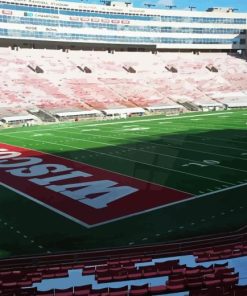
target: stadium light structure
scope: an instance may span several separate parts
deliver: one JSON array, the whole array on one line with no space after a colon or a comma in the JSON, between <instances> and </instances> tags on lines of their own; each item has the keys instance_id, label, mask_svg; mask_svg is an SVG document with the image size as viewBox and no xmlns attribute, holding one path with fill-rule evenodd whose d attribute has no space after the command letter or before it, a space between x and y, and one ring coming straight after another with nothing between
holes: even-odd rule
<instances>
[{"instance_id":1,"label":"stadium light structure","mask_svg":"<svg viewBox=\"0 0 247 296\"><path fill-rule=\"evenodd\" d=\"M109 0L101 0L99 1L105 5L109 6L111 3L111 1Z\"/></svg>"},{"instance_id":2,"label":"stadium light structure","mask_svg":"<svg viewBox=\"0 0 247 296\"><path fill-rule=\"evenodd\" d=\"M131 2L125 2L126 7L127 7L133 3Z\"/></svg>"},{"instance_id":3,"label":"stadium light structure","mask_svg":"<svg viewBox=\"0 0 247 296\"><path fill-rule=\"evenodd\" d=\"M170 9L176 8L176 5L166 5L165 7L169 8Z\"/></svg>"},{"instance_id":4,"label":"stadium light structure","mask_svg":"<svg viewBox=\"0 0 247 296\"><path fill-rule=\"evenodd\" d=\"M196 7L194 6L189 6L189 8L192 12L193 9L196 9Z\"/></svg>"},{"instance_id":5,"label":"stadium light structure","mask_svg":"<svg viewBox=\"0 0 247 296\"><path fill-rule=\"evenodd\" d=\"M143 5L149 7L147 8L155 7L157 5L149 3L146 3Z\"/></svg>"}]
</instances>

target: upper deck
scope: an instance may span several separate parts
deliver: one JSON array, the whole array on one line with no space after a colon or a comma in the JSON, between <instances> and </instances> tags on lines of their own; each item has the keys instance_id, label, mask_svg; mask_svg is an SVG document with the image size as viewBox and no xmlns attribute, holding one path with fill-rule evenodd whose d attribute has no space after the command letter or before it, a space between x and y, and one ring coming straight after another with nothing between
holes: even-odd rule
<instances>
[{"instance_id":1,"label":"upper deck","mask_svg":"<svg viewBox=\"0 0 247 296\"><path fill-rule=\"evenodd\" d=\"M77 47L79 43L90 47L106 45L111 48L117 46L121 49L127 45L137 48L151 47L158 50L167 49L233 50L246 49L247 13L237 13L230 10L204 11L171 10L161 9L138 8L128 5L113 3L109 5L103 5L61 1L25 0L7 0L0 2L0 28L1 44L18 45L20 40L28 41L28 45L32 41L31 45L43 42L47 43L54 42L58 44L69 43Z\"/></svg>"}]
</instances>

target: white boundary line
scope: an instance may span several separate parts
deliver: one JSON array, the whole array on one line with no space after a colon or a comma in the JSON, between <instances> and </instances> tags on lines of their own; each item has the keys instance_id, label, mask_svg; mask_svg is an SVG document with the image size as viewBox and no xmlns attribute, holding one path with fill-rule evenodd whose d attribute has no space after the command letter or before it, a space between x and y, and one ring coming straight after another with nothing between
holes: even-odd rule
<instances>
[{"instance_id":1,"label":"white boundary line","mask_svg":"<svg viewBox=\"0 0 247 296\"><path fill-rule=\"evenodd\" d=\"M161 144L153 142L149 143L152 145L167 147L171 149L176 148L174 149L190 151L199 153L203 154L207 154L215 156L226 157L224 158L229 158L233 159L233 158L246 161L247 159L245 158L238 157L233 155L228 155L215 153L204 151L195 150L195 149L186 148L178 146L171 146L168 144ZM146 143L148 142L144 140L134 139L130 139L128 140L139 142ZM8 137L19 138L15 136L13 136L15 135L3 134ZM116 138L122 140L124 140L125 139L114 137L110 137L112 138ZM102 136L101 134L101 137L105 137L107 136ZM74 133L76 132L72 132L70 133ZM83 132L82 134L79 135L83 135ZM30 138L25 138L28 139ZM77 132L76 134L78 134ZM139 133L138 135L140 135ZM31 134L30 136L32 136ZM147 137L146 135L145 137ZM79 140L78 138L77 140Z\"/></svg>"},{"instance_id":2,"label":"white boundary line","mask_svg":"<svg viewBox=\"0 0 247 296\"><path fill-rule=\"evenodd\" d=\"M232 114L235 112L222 112L218 111L221 113L200 114L194 115L175 116L154 118L144 118L146 119L141 118L138 120L129 120L109 122L92 123L86 124L76 124L72 123L70 124L74 126L72 127L65 127L67 128L82 127L100 126L109 125L127 124L136 123L148 122L164 120L164 121L169 120L192 118L197 117L201 117L216 116L220 114ZM47 129L45 128L41 128L44 126L39 126L39 129L34 129L23 131L21 132L34 132L32 131L38 132L36 131L42 132L46 130L47 131L53 131L59 129L63 129L65 124L60 123L63 124L63 127L51 128ZM18 133L21 131L16 131L14 132L10 132L13 133ZM58 126L61 124L59 123L53 125Z\"/></svg>"},{"instance_id":3,"label":"white boundary line","mask_svg":"<svg viewBox=\"0 0 247 296\"><path fill-rule=\"evenodd\" d=\"M228 158L233 158L246 161L247 159L232 155L221 154L205 151L201 151L189 148L182 147L178 146L171 146L168 144L161 144L154 142L150 142L151 145L157 145L170 148L174 148L179 150L183 150L195 152L217 156L215 155ZM147 141L146 140L132 139L132 138L129 140L140 142L147 143ZM145 138L144 138L144 135L139 134L135 133L136 135L141 136L142 136L142 139L145 139L147 137L150 135L145 135ZM118 132L113 132L116 133ZM150 137L152 136L151 134ZM242 150L245 151L247 150ZM83 135L82 133L81 135Z\"/></svg>"},{"instance_id":4,"label":"white boundary line","mask_svg":"<svg viewBox=\"0 0 247 296\"><path fill-rule=\"evenodd\" d=\"M216 140L224 142L229 142L243 144L247 145L247 142L233 140L226 138L220 137L220 138L208 136L200 136L193 134L191 134L188 136L193 137L201 139L209 139Z\"/></svg>"},{"instance_id":5,"label":"white boundary line","mask_svg":"<svg viewBox=\"0 0 247 296\"><path fill-rule=\"evenodd\" d=\"M78 150L87 151L89 152L90 151L93 153L102 155L113 158L117 158L125 161L129 161L135 163L137 163L164 170L180 173L186 175L192 176L198 178L210 180L216 182L225 184L230 185L235 185L232 183L228 182L212 178L198 175L186 172L173 169L169 168L162 167L157 165L154 165L147 163L142 162L127 158L118 156L111 154L106 153L92 150L90 149L73 146L65 144L51 142L43 140L42 141L28 138L13 136L6 135L13 138L24 139L31 141L46 143L54 145L62 146L72 148ZM58 137L60 136L56 136L54 137Z\"/></svg>"},{"instance_id":6,"label":"white boundary line","mask_svg":"<svg viewBox=\"0 0 247 296\"><path fill-rule=\"evenodd\" d=\"M106 224L131 217L159 209L161 208L170 206L176 204L188 201L202 197L213 195L218 193L230 190L241 187L247 185L247 183L243 183L243 184L236 185L222 189L213 192L202 194L203 195L194 196L185 200L172 203L141 212L127 216L112 220L94 225L95 226L87 227L89 228ZM26 197L31 200L42 205L42 206L46 207L51 210L83 226L87 226L84 223L70 216L51 207L39 201L38 201L32 197L25 194L5 184L1 183L0 184L3 186L9 189L14 191L19 194ZM205 114L207 115L202 114L204 115L186 116L182 116L178 118L181 118L201 116L219 115L217 114ZM159 119L148 119L144 121L159 120L161 119ZM109 123L112 124L116 124L125 123L123 122L117 122L113 123ZM56 155L56 157L62 158L66 159L66 158L59 156ZM35 130L31 130L33 131L26 131L29 132L35 132ZM171 120L173 118L167 118L167 120ZM163 185L157 184L158 185L162 187L164 187ZM225 112L228 114L234 112ZM54 131L56 129L50 129L50 130ZM114 173L122 175L119 173L115 172ZM127 176L136 179L135 177ZM145 120L138 121L135 122L140 122ZM69 127L64 127L61 129L67 128ZM54 154L46 153L47 154L53 155ZM18 132L11 132L14 133L20 133ZM91 165L90 166L94 167L96 166ZM80 149L82 148L78 148L76 149ZM165 186L168 188L170 187Z\"/></svg>"},{"instance_id":7,"label":"white boundary line","mask_svg":"<svg viewBox=\"0 0 247 296\"><path fill-rule=\"evenodd\" d=\"M183 139L178 139L177 136L175 136L167 134L165 137L167 138L167 141L173 141L178 142L182 140L184 142L193 143L199 145L210 146L218 148L222 148L232 150L246 151L246 149L242 148L237 148L226 146L217 145L204 143L201 142L199 143L195 141ZM164 129L157 128L156 130L160 131L164 131ZM119 131L111 131L111 133L119 133ZM125 130L121 131L124 133L128 133L128 131L123 131ZM142 136L144 136L143 135L136 133L135 134ZM166 140L165 138L164 140ZM247 143L246 144L247 146Z\"/></svg>"},{"instance_id":8,"label":"white boundary line","mask_svg":"<svg viewBox=\"0 0 247 296\"><path fill-rule=\"evenodd\" d=\"M97 166L72 159L66 158L62 156L55 154L50 153L48 152L44 152L36 149L24 147L21 147L21 148L49 155L54 157L54 156L62 159L67 161L68 160L80 164L82 164L93 167L94 168L102 170L119 175L130 178L135 179L139 181L146 182L150 184L156 185L162 187L171 189L187 194L194 194L185 191L174 188L164 185L159 184L154 182L148 181L132 176L109 170L101 167L97 167ZM6 143L0 142L0 144L3 143L3 144L13 146L20 147L13 144ZM58 145L57 143L56 145Z\"/></svg>"},{"instance_id":9,"label":"white boundary line","mask_svg":"<svg viewBox=\"0 0 247 296\"><path fill-rule=\"evenodd\" d=\"M138 149L130 147L125 148L131 150L132 150L140 152L167 157L178 159L195 162L199 163L201 162L197 160L180 157L178 157L171 155L164 154L157 152L149 151L141 149L143 148ZM89 142L103 144L107 146L116 146L117 148L117 145L107 143L103 142L100 142L92 140L84 140L80 138L71 138L70 136L70 139L73 139L79 141ZM211 166L219 167L231 170L247 173L247 171L235 168L219 165L213 165ZM95 136L101 138L110 138L115 139L124 140L123 138L108 136L95 134L91 135L92 134L85 134L89 136ZM86 135L84 134L86 133L78 133L69 131L68 133L72 134L81 135ZM144 143L144 141L142 141L134 139L127 139L129 140L137 142ZM62 136L52 135L52 136L66 139L66 137ZM158 144L156 144L156 146L159 145L165 146L167 145ZM150 145L155 145L155 143L152 143L151 141ZM232 158L238 158L233 155ZM129 145L128 143L126 144L126 143L122 145ZM197 152L202 154L205 152ZM171 148L169 149L173 148L168 145L167 146ZM245 151L247 150L242 150Z\"/></svg>"},{"instance_id":10,"label":"white boundary line","mask_svg":"<svg viewBox=\"0 0 247 296\"><path fill-rule=\"evenodd\" d=\"M246 161L247 159L236 156L231 155L227 155L215 153L204 151L200 151L193 149L175 146L172 147L168 145L164 144L163 144L151 143L155 145L160 145L165 147L167 146L171 148L173 148L190 151L213 155L214 156L220 156L225 157L238 159ZM79 128L79 124L78 126L68 127L64 127L52 129L42 129L44 132L44 130L49 131L59 130L70 129L77 129ZM220 146L207 144L203 143L198 143L201 145L213 146L221 148L232 149L236 149L240 150L245 151L244 149L227 147ZM218 115L216 114L202 114L198 115L191 116L189 117L202 116L207 116ZM120 122L107 122L103 124L120 124ZM144 121L159 120L156 118L148 120L147 119L143 120L141 120L142 122ZM21 131L21 132L28 133L32 132L35 130L31 130L27 131ZM19 132L11 132L7 134L8 135L10 134L21 133ZM133 134L142 136L143 138L143 135L142 134L134 133ZM184 116L182 117L178 117L179 118L186 118L190 116ZM165 118L162 120L168 120L172 118L168 117L170 118ZM117 131L110 131L113 133L120 133ZM235 112L224 112L228 114L230 114ZM176 119L177 117L173 117L172 119ZM124 133L129 133L127 132L121 131ZM6 134L7 133L3 133L3 135L6 135ZM121 122L122 123L127 123L125 122ZM140 120L137 121L140 122Z\"/></svg>"},{"instance_id":11,"label":"white boundary line","mask_svg":"<svg viewBox=\"0 0 247 296\"><path fill-rule=\"evenodd\" d=\"M178 116L162 118L162 121L163 120L168 120L179 119L188 118L201 117L214 116L219 115L219 113L211 113L209 114L200 114L194 115ZM161 118L152 118L150 119L143 119L128 121L128 123L146 122L155 121L160 121L161 119ZM120 122L116 122L102 123L96 124L97 125L110 125L119 124L124 122L126 121L122 121ZM235 112L222 112L221 114L231 114ZM90 124L90 126L95 126L96 125L95 124Z\"/></svg>"},{"instance_id":12,"label":"white boundary line","mask_svg":"<svg viewBox=\"0 0 247 296\"><path fill-rule=\"evenodd\" d=\"M87 224L59 210L35 198L12 187L1 182L0 181L0 185L12 191L13 191L18 194L25 197L30 200L38 204L44 206L42 207L48 208L48 209L61 215L64 217L69 219L85 227L89 228Z\"/></svg>"},{"instance_id":13,"label":"white boundary line","mask_svg":"<svg viewBox=\"0 0 247 296\"><path fill-rule=\"evenodd\" d=\"M52 207L36 199L31 196L24 193L12 187L2 183L0 183L0 185L17 193L27 198L32 201L45 207L56 213L61 215L66 218L76 223L89 229L99 226L103 226L103 225L122 220L136 216L147 213L164 208L182 203L191 201L199 198L206 197L217 194L218 193L223 192L242 187L247 185L247 183L236 185L226 188L222 189L212 192L199 195L195 196L193 196L184 200L179 201L171 203L161 206L150 209L133 214L128 215L118 218L99 223L93 225L89 225L71 216Z\"/></svg>"},{"instance_id":14,"label":"white boundary line","mask_svg":"<svg viewBox=\"0 0 247 296\"><path fill-rule=\"evenodd\" d=\"M147 213L164 208L182 203L194 200L199 198L206 197L222 192L234 189L245 186L247 185L247 183L243 183L243 184L236 185L226 188L218 190L213 192L207 193L201 195L193 196L184 200L175 202L161 206L157 207L147 210L134 214L127 215L127 216L110 220L106 222L99 223L89 227L90 228L91 228L104 225L112 222L116 222L124 219L133 217L138 215Z\"/></svg>"}]
</instances>

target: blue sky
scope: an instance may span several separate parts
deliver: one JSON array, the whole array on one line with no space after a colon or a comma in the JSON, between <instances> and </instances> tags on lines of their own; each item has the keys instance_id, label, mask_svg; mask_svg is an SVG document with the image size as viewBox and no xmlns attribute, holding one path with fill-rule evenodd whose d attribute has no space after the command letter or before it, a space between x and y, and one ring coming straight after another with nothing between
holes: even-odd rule
<instances>
[{"instance_id":1,"label":"blue sky","mask_svg":"<svg viewBox=\"0 0 247 296\"><path fill-rule=\"evenodd\" d=\"M243 11L247 12L247 0L159 0L155 1L153 0L148 2L149 3L153 3L160 7L167 5L176 5L178 9L179 8L182 9L190 7L188 6L193 6L197 7L197 10L205 10L209 7L233 7L239 9L240 12ZM133 0L136 5L138 5L144 2L143 0Z\"/></svg>"},{"instance_id":2,"label":"blue sky","mask_svg":"<svg viewBox=\"0 0 247 296\"><path fill-rule=\"evenodd\" d=\"M165 8L166 5L176 5L178 10L179 9L185 9L189 7L190 6L196 6L197 10L205 10L210 7L232 7L237 9L241 12L247 12L247 0L132 0L132 2L137 7L144 7L144 3L148 3L155 4L157 9L158 8ZM74 1L92 3L98 3L101 1L99 0L71 0ZM131 0L111 0L114 1L121 1L125 2L127 1L131 1Z\"/></svg>"}]
</instances>

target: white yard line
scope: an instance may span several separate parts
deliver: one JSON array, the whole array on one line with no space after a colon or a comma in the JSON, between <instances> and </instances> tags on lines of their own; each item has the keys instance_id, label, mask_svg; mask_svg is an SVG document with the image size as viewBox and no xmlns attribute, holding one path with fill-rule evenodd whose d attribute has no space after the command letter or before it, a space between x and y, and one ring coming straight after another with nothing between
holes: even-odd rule
<instances>
[{"instance_id":1,"label":"white yard line","mask_svg":"<svg viewBox=\"0 0 247 296\"><path fill-rule=\"evenodd\" d=\"M200 139L209 139L221 141L226 142L224 143L229 142L243 144L247 145L247 140L246 142L233 140L228 138L219 137L203 136L199 136L195 134L188 134L189 137L192 137ZM247 135L246 136L247 138Z\"/></svg>"},{"instance_id":2,"label":"white yard line","mask_svg":"<svg viewBox=\"0 0 247 296\"><path fill-rule=\"evenodd\" d=\"M84 163L84 162L73 159L69 159L70 160L74 162L79 164L83 164L99 169L109 172L126 177L127 177L144 182L148 182L147 183L156 185L162 187L168 188L184 193L188 194L192 194L194 193L184 191L182 190L167 186L168 185L161 185L161 184L150 181L149 181L125 174L123 174L119 172L114 171L104 168L96 166L92 164ZM47 152L43 152L43 151L31 148L28 148L25 146L28 149L33 150L31 151L41 152L48 155L52 156L56 156L56 157L67 161L68 159L62 156L55 154L54 154ZM14 144L4 143L6 144L15 146ZM83 150L81 147L80 150ZM36 141L38 140L34 140L32 141ZM223 185L221 186L225 186L227 185ZM86 150L88 149L83 149Z\"/></svg>"},{"instance_id":3,"label":"white yard line","mask_svg":"<svg viewBox=\"0 0 247 296\"><path fill-rule=\"evenodd\" d=\"M165 147L169 146L171 148L181 149L183 150L195 152L198 152L206 154L214 155L218 156L227 157L234 158L232 157L234 156L220 154L212 153L204 151L200 151L193 149L183 148L185 147L171 146L163 144L152 143L155 145L163 146ZM51 131L57 130L71 129L78 129L78 126L75 126L71 127L64 127L53 129L44 129L42 130ZM197 116L203 116L201 115L207 116L216 115L214 114L205 114L200 115L194 115ZM234 157L235 158L241 160L245 160L247 159L235 156ZM29 131L20 131L26 133L35 132L31 130ZM9 135L10 134L20 133L21 132L11 132L7 134ZM119 131L111 131L111 133L119 133ZM142 136L144 136L140 134L136 133L135 134ZM109 124L113 124L111 121ZM118 122L114 122L118 124L120 123ZM167 120L170 119L172 118L167 118ZM209 144L203 144L206 145L211 145ZM223 147L225 148L229 148L230 147ZM223 146L218 146L222 148ZM159 120L157 119L152 119L155 120ZM146 120L141 120L144 121L148 121ZM141 142L139 139L138 142ZM232 113L234 112L230 112L228 113ZM124 132L126 133L128 133L129 132ZM188 117L190 116L185 116ZM179 118L181 118L180 116ZM121 131L123 132L125 131ZM5 133L4 135L6 135ZM144 140L143 142L145 142ZM235 149L237 149L236 147ZM243 151L245 151L244 149Z\"/></svg>"},{"instance_id":4,"label":"white yard line","mask_svg":"<svg viewBox=\"0 0 247 296\"><path fill-rule=\"evenodd\" d=\"M169 121L178 119L182 119L200 117L216 116L220 113L211 113L209 114L187 115L185 116L177 116L164 118L158 117L160 118L152 118L146 119L118 121L110 122L105 122L89 124L81 124L75 123L77 124L72 123L73 127L66 126L68 127L65 128L74 128L74 127L79 128L85 128L95 126L115 125L124 124L140 123L145 122L160 121L164 121L168 120ZM49 128L48 129L44 128L35 129L23 131L21 132L32 132L37 131L41 132L46 131L53 131L59 129L64 129L64 125L63 127L59 127ZM222 112L221 114L231 114L235 112ZM21 131L16 131L14 132L9 132L12 133L18 133ZM60 124L59 123L55 126L59 126Z\"/></svg>"},{"instance_id":5,"label":"white yard line","mask_svg":"<svg viewBox=\"0 0 247 296\"><path fill-rule=\"evenodd\" d=\"M179 119L194 118L198 117L202 117L215 116L220 114L210 113L211 114L203 114L183 116L178 116L163 118L162 119L163 120L167 120L169 121ZM153 118L149 119L144 119L128 121L128 125L129 123L146 122L158 121L162 118ZM96 124L96 125L108 125L121 124L125 122L123 121L119 122L112 122L102 123ZM235 112L222 112L221 114L230 114ZM90 124L90 126L96 126L94 124Z\"/></svg>"},{"instance_id":6,"label":"white yard line","mask_svg":"<svg viewBox=\"0 0 247 296\"><path fill-rule=\"evenodd\" d=\"M194 126L189 126L186 122L186 125L183 123L184 124L178 125L172 125L162 127L160 124L156 125L143 125L145 126L149 126L150 128L150 132L154 133L153 134L153 135L157 135L156 130L161 130L165 135L168 134L168 135L172 132L178 132L185 133L189 133L193 127L194 132L196 130L198 130L200 132L204 132L204 130L208 132L212 131L210 130L215 130L219 132L221 132L222 131L218 129L220 128L215 127L215 123L213 127L211 126L202 126L198 127L198 125ZM121 125L121 127L114 128L110 127L104 127L104 130L102 130L106 132L109 131L113 131L116 133L123 132L124 130ZM75 129L77 127L75 126L71 127L68 127L68 129L73 128ZM226 126L227 125L223 125L222 126L225 130ZM247 133L247 131L243 129L242 130L242 131ZM236 135L235 131L238 131L235 128L234 133ZM229 128L233 127L231 126L233 125L229 125ZM186 128L186 129L183 128L186 126ZM136 134L138 134L137 131ZM180 128L181 126L181 130Z\"/></svg>"},{"instance_id":7,"label":"white yard line","mask_svg":"<svg viewBox=\"0 0 247 296\"><path fill-rule=\"evenodd\" d=\"M227 191L238 188L242 187L247 185L247 183L241 183L241 184L230 186L232 187L228 187L211 192L207 193L206 193L192 197L194 198L191 199L195 199L208 196L219 193Z\"/></svg>"},{"instance_id":8,"label":"white yard line","mask_svg":"<svg viewBox=\"0 0 247 296\"><path fill-rule=\"evenodd\" d=\"M176 138L174 139L172 135L171 136L167 136L168 140L180 142L181 141L185 142L192 143L199 145L210 146L218 148L222 148L226 149L242 151L247 151L247 149L236 148L227 146L224 146L211 144L201 143L203 142L197 143L199 142L183 139L176 139ZM165 138L164 140L166 140ZM246 144L247 146L247 143Z\"/></svg>"},{"instance_id":9,"label":"white yard line","mask_svg":"<svg viewBox=\"0 0 247 296\"><path fill-rule=\"evenodd\" d=\"M226 123L223 124L219 122L213 122L213 128L217 130L222 127L238 127L241 123L246 129L245 122L243 124L242 120L238 122L234 119L234 122ZM201 129L204 128L208 129L207 125L211 122L200 121L196 122L191 122L191 118L189 122L189 119L186 123L187 126ZM174 124L174 127L180 127L180 126L184 127L184 123L178 122L177 120L172 122L168 122L169 118L164 118L165 119L160 119L155 126L160 126L163 122L163 124L170 123ZM89 125L107 125L122 124L122 122L109 122L105 123L101 123L91 124ZM149 123L153 121L156 121L156 119L152 119L148 120L144 119L145 120L139 120L139 125L141 125L143 121L145 125L146 122ZM169 119L175 120L176 119L187 118L197 116L207 116L205 115L196 115L192 116L189 116L177 118L177 117L171 118ZM207 114L208 117L211 114ZM173 126L169 126L170 129ZM151 126L154 127L154 125Z\"/></svg>"},{"instance_id":10,"label":"white yard line","mask_svg":"<svg viewBox=\"0 0 247 296\"><path fill-rule=\"evenodd\" d=\"M17 229L12 225L7 222L4 222L3 219L0 219L0 221L4 226L9 228L12 232L14 232L20 237L24 238L26 241L27 242L31 243L32 245L34 242L37 248L41 245L39 245L32 239L27 235L21 231ZM0 182L0 186L2 186L15 192L18 193L22 194L21 192L17 192L16 190L9 186L5 184ZM43 246L42 247L43 249Z\"/></svg>"},{"instance_id":11,"label":"white yard line","mask_svg":"<svg viewBox=\"0 0 247 296\"><path fill-rule=\"evenodd\" d=\"M0 182L0 186L2 186L12 191L13 191L18 194L25 197L26 198L36 203L41 205L46 208L47 208L52 211L57 213L68 219L72 220L72 221L77 223L83 226L88 227L88 225L77 219L51 206L33 197L18 190L13 187L12 187Z\"/></svg>"},{"instance_id":12,"label":"white yard line","mask_svg":"<svg viewBox=\"0 0 247 296\"><path fill-rule=\"evenodd\" d=\"M128 150L131 150L139 152L143 152L149 154L162 156L167 157L184 160L187 161L201 163L200 161L193 159L191 159L180 157L175 156L167 154L164 154L156 152L144 150L142 148L138 149L130 147L127 147ZM107 142L99 142L99 141L77 138L68 137L71 139L73 139L77 141L90 142L99 144L103 144L107 146L114 146L118 147L118 145L106 143ZM212 165L212 166L241 172L247 173L247 171L230 167L219 165ZM102 138L110 138L123 140L125 139L109 136L97 135L97 137ZM57 137L67 139L67 137L54 135L52 136ZM80 133L72 132L71 131L68 133L73 134L81 135ZM87 134L88 136L92 136L91 134ZM126 145L130 145L128 144L123 144Z\"/></svg>"},{"instance_id":13,"label":"white yard line","mask_svg":"<svg viewBox=\"0 0 247 296\"><path fill-rule=\"evenodd\" d=\"M46 204L35 199L34 198L7 185L0 182L0 186L1 185L29 199L49 209L78 224L87 228L93 228L97 226L101 226L112 222L116 222L125 219L140 215L146 213L147 213L164 208L174 205L186 202L203 197L207 197L214 194L215 193L219 193L225 191L226 191L240 187L247 185L247 183L239 185L236 185L223 189L217 191L191 197L187 199L160 206L153 208L137 213L118 218L108 221L96 224L92 226L88 225L77 219L70 216L65 213L58 210ZM168 230L168 232L172 232L172 230Z\"/></svg>"},{"instance_id":14,"label":"white yard line","mask_svg":"<svg viewBox=\"0 0 247 296\"><path fill-rule=\"evenodd\" d=\"M218 156L237 159L246 161L247 159L232 155L219 154L206 151L198 150L187 148L182 147L178 146L171 146L168 144L160 144L152 142L151 141L151 145L153 145L165 147L174 148L180 150L180 149L183 150L202 153L205 154L207 154L215 156ZM130 138L126 139L129 141L129 140L133 141L140 142L147 144L147 141L144 140L144 141L137 139L128 139ZM122 139L120 140L125 140L125 139L111 136L111 138ZM118 133L119 135L119 132L115 132L111 131L111 133ZM142 136L144 135L139 134L138 135ZM74 132L69 132L72 133L76 133ZM148 137L149 136L144 136L146 137ZM65 129L64 127L63 131ZM96 135L96 133L93 134ZM242 150L245 151L247 150ZM76 129L75 127L74 129ZM81 133L80 135L82 135ZM100 136L102 136L101 134ZM152 136L151 134L150 136Z\"/></svg>"},{"instance_id":15,"label":"white yard line","mask_svg":"<svg viewBox=\"0 0 247 296\"><path fill-rule=\"evenodd\" d=\"M127 216L110 221L108 222L113 222L128 218L145 213L149 212L177 204L193 200L198 198L205 197L209 197L217 193L223 192L237 188L242 187L247 185L247 183L242 183L244 184L235 185L222 189L212 192L194 196L185 200L180 201L172 203L168 205L161 206L156 208L154 208L135 214ZM70 219L79 224L85 226L82 222L74 219L71 219L71 217L66 215L66 214L59 212L57 212L65 217ZM22 195L24 194L4 184L1 185L5 186L5 187L15 191L20 194ZM103 225L109 223L107 222L102 223L93 226L98 226ZM28 198L32 200L33 200L33 198L29 196L25 196ZM61 156L55 156L64 159L67 159ZM135 177L130 177L139 180L141 180ZM46 154L52 155L54 154L47 153ZM50 209L54 211L54 210L55 209L51 208ZM123 175L120 173L115 173L118 174ZM58 145L60 144L56 144L54 145ZM92 165L92 167L96 167L94 166ZM106 169L106 171L110 171L108 170ZM163 185L157 184L161 186ZM183 191L177 190L181 192ZM75 148L78 149L79 151L79 148ZM165 186L168 188L170 187ZM36 141L38 140L33 140Z\"/></svg>"},{"instance_id":16,"label":"white yard line","mask_svg":"<svg viewBox=\"0 0 247 296\"><path fill-rule=\"evenodd\" d=\"M78 150L86 151L90 151L96 154L103 155L108 157L120 159L126 161L132 162L134 163L138 163L152 167L164 170L169 171L175 172L191 176L198 178L205 179L217 182L222 183L229 185L235 185L232 183L228 182L212 178L198 175L182 171L168 168L163 167L143 162L137 161L124 157L114 155L102 152L96 151L90 149L78 147L70 145L58 143L47 141L42 140L42 143L52 144L53 145L66 147ZM31 139L29 138L19 137L7 135L8 136L13 138L24 139L30 141L36 141L40 142L40 140Z\"/></svg>"}]
</instances>

